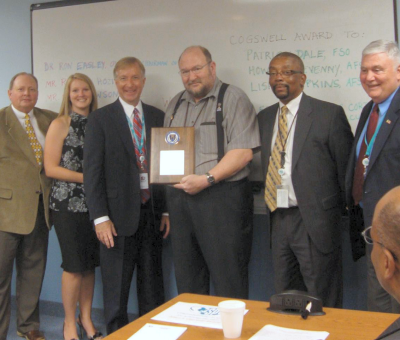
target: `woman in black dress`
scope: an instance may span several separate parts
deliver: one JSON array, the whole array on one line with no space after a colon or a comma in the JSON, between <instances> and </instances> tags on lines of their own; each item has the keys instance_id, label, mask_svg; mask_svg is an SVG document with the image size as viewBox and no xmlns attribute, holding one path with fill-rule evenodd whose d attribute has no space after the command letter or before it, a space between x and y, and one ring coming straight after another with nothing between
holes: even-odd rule
<instances>
[{"instance_id":1,"label":"woman in black dress","mask_svg":"<svg viewBox=\"0 0 400 340\"><path fill-rule=\"evenodd\" d=\"M99 265L98 242L90 220L86 202L83 184L83 147L86 123L88 114L97 108L97 95L92 81L84 74L77 73L70 76L66 82L59 116L52 123L49 128L46 139L44 157L45 170L48 177L54 178L50 199L53 221L60 246L62 255L62 298L65 314L63 329L63 338L69 340L78 339L76 321L80 328L82 337L82 328L85 329L88 339L101 339L102 335L95 328L91 319L91 312L95 279L95 267ZM77 322L75 316L78 304L80 313Z\"/></svg>"}]
</instances>

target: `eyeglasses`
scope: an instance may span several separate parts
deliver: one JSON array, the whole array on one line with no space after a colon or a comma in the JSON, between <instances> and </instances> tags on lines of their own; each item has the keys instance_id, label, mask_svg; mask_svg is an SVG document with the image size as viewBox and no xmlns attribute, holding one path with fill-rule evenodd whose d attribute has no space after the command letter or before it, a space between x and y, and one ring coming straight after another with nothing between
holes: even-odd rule
<instances>
[{"instance_id":1,"label":"eyeglasses","mask_svg":"<svg viewBox=\"0 0 400 340\"><path fill-rule=\"evenodd\" d=\"M374 242L378 244L389 251L393 257L395 261L398 261L398 259L396 255L381 242L375 241L372 238L371 234L372 226L371 226L367 228L361 233L366 243L372 245Z\"/></svg>"},{"instance_id":2,"label":"eyeglasses","mask_svg":"<svg viewBox=\"0 0 400 340\"><path fill-rule=\"evenodd\" d=\"M295 74L303 74L303 72L302 71L288 70L283 70L285 71L278 72L272 71L274 72L266 72L267 75L273 78L279 75L281 75L281 77L286 78L290 77Z\"/></svg>"},{"instance_id":3,"label":"eyeglasses","mask_svg":"<svg viewBox=\"0 0 400 340\"><path fill-rule=\"evenodd\" d=\"M191 71L194 75L198 75L203 68L211 63L211 61L201 66L197 66L189 70L180 70L178 73L183 77L188 77L190 74Z\"/></svg>"}]
</instances>

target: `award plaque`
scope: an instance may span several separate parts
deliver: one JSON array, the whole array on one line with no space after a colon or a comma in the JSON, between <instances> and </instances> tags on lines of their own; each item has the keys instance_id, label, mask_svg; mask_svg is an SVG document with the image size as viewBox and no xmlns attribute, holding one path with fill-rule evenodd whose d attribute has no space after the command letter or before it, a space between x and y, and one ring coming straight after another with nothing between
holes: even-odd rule
<instances>
[{"instance_id":1,"label":"award plaque","mask_svg":"<svg viewBox=\"0 0 400 340\"><path fill-rule=\"evenodd\" d=\"M166 128L152 128L151 133L151 151L150 174L150 184L172 184L179 183L183 176L194 174L195 160L195 152L194 148L195 142L195 131L194 127L170 127Z\"/></svg>"}]
</instances>

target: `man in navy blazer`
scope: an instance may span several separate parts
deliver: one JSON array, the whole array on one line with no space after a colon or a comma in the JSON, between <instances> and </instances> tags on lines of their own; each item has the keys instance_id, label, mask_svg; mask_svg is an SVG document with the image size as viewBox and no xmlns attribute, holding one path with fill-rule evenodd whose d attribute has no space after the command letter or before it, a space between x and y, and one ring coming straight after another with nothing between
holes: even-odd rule
<instances>
[{"instance_id":1,"label":"man in navy blazer","mask_svg":"<svg viewBox=\"0 0 400 340\"><path fill-rule=\"evenodd\" d=\"M162 237L159 226L167 222L167 217L161 217L164 206L162 187L148 185L148 175L150 152L151 127L163 127L164 113L156 108L142 103L140 98L145 82L145 68L138 58L126 57L117 62L114 69L114 77L119 96L115 102L91 113L87 124L84 151L84 182L90 216L94 223L97 236L100 241L100 261L103 285L104 309L108 335L128 323L127 308L130 287L135 264L137 268L137 281L139 314L143 315L164 302L163 280L161 267Z\"/></svg>"},{"instance_id":2,"label":"man in navy blazer","mask_svg":"<svg viewBox=\"0 0 400 340\"><path fill-rule=\"evenodd\" d=\"M345 207L344 186L346 168L353 136L343 108L337 105L312 98L302 92L306 79L303 62L297 55L287 52L283 52L274 57L269 64L269 83L279 102L261 111L258 116L262 147L261 152L263 171L266 181L265 198L269 209L271 225L271 238L275 288L278 293L290 289L306 291L321 298L324 306L335 307L342 307L341 217ZM277 146L281 153L278 159L270 156ZM273 168L276 164L275 173Z\"/></svg>"},{"instance_id":3,"label":"man in navy blazer","mask_svg":"<svg viewBox=\"0 0 400 340\"><path fill-rule=\"evenodd\" d=\"M400 82L400 52L396 42L380 40L371 43L363 50L360 74L361 85L372 100L363 108L357 128L346 175L346 197L349 209L350 229L350 234L354 259L356 260L367 253L368 276L368 309L372 311L400 313L400 305L379 285L371 260L371 252L372 246L368 245L365 252L365 243L361 235L363 229L371 226L373 214L376 204L383 196L387 192L400 184L400 93L398 89ZM376 126L373 132L377 134L368 142L369 148L365 146L366 153L361 149L371 124L374 113L376 118ZM363 165L359 165L363 173L360 179L356 177L358 160ZM379 111L373 112L376 106Z\"/></svg>"}]
</instances>

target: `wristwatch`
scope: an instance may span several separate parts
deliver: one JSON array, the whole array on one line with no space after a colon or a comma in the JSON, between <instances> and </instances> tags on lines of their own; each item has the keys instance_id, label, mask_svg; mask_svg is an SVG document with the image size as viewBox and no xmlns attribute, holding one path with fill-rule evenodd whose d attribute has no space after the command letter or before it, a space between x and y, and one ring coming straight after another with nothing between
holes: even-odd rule
<instances>
[{"instance_id":1,"label":"wristwatch","mask_svg":"<svg viewBox=\"0 0 400 340\"><path fill-rule=\"evenodd\" d=\"M205 175L207 176L207 181L209 182L211 186L215 184L215 179L213 175L211 175L208 171Z\"/></svg>"}]
</instances>

